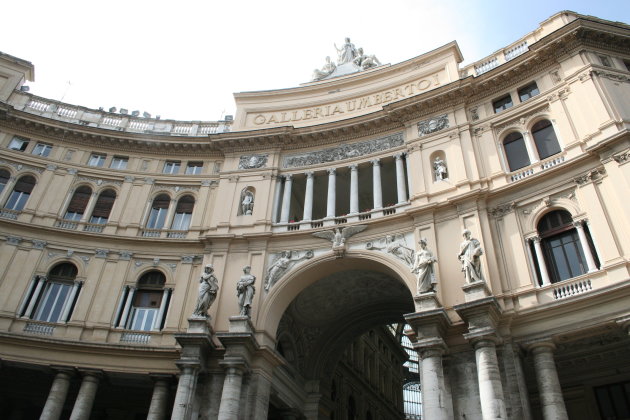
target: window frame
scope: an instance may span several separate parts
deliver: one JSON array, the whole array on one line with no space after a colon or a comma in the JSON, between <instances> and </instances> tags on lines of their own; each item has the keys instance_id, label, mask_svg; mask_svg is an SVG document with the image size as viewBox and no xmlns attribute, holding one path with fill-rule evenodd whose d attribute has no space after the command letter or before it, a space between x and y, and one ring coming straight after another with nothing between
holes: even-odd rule
<instances>
[{"instance_id":1,"label":"window frame","mask_svg":"<svg viewBox=\"0 0 630 420\"><path fill-rule=\"evenodd\" d=\"M522 103L540 94L540 90L537 85L536 81L532 81L532 82L522 87L517 90L517 94L521 103ZM529 89L532 88L534 89Z\"/></svg>"},{"instance_id":2,"label":"window frame","mask_svg":"<svg viewBox=\"0 0 630 420\"><path fill-rule=\"evenodd\" d=\"M52 145L46 143L38 142L36 144L31 152L32 155L43 157L48 157L53 147ZM41 150L37 149L41 148Z\"/></svg>"},{"instance_id":3,"label":"window frame","mask_svg":"<svg viewBox=\"0 0 630 420\"><path fill-rule=\"evenodd\" d=\"M30 175L25 175L20 177L14 185L12 190L4 204L3 208L8 210L19 211L23 210L31 194L37 183L37 179ZM16 189L20 186L20 182L26 178L30 178L34 181L30 185L30 191L20 191Z\"/></svg>"},{"instance_id":4,"label":"window frame","mask_svg":"<svg viewBox=\"0 0 630 420\"><path fill-rule=\"evenodd\" d=\"M203 162L201 161L188 161L186 166L185 173L187 175L198 175L202 173L203 167ZM199 165L194 165L197 164Z\"/></svg>"},{"instance_id":5,"label":"window frame","mask_svg":"<svg viewBox=\"0 0 630 420\"><path fill-rule=\"evenodd\" d=\"M512 131L503 135L501 144L506 161L507 168L509 172L514 172L519 170L532 164L532 157L530 156L525 137L520 131ZM527 163L518 167L514 161L516 168L510 162L519 157L514 154L522 154L522 153L523 149L527 158ZM517 150L516 146L506 148L506 145L518 143L522 144L522 150ZM510 137L514 137L513 139L509 139Z\"/></svg>"},{"instance_id":6,"label":"window frame","mask_svg":"<svg viewBox=\"0 0 630 420\"><path fill-rule=\"evenodd\" d=\"M25 152L30 142L30 139L23 137L15 135L11 139L7 147L10 150L22 152ZM14 147L13 144L15 143L19 143L19 147Z\"/></svg>"},{"instance_id":7,"label":"window frame","mask_svg":"<svg viewBox=\"0 0 630 420\"><path fill-rule=\"evenodd\" d=\"M514 102L510 92L492 101L493 109L494 109L494 113L497 114L514 106ZM498 104L501 103L500 107L496 104ZM510 100L508 101L505 100Z\"/></svg>"},{"instance_id":8,"label":"window frame","mask_svg":"<svg viewBox=\"0 0 630 420\"><path fill-rule=\"evenodd\" d=\"M109 167L110 169L123 170L127 169L129 158L125 156L120 156L114 155L110 163Z\"/></svg>"},{"instance_id":9,"label":"window frame","mask_svg":"<svg viewBox=\"0 0 630 420\"><path fill-rule=\"evenodd\" d=\"M87 166L94 167L103 167L107 158L107 154L97 153L91 153L90 157L88 159Z\"/></svg>"},{"instance_id":10,"label":"window frame","mask_svg":"<svg viewBox=\"0 0 630 420\"><path fill-rule=\"evenodd\" d=\"M181 161L177 160L166 160L163 169L163 173L173 175L178 174L181 166Z\"/></svg>"}]
</instances>

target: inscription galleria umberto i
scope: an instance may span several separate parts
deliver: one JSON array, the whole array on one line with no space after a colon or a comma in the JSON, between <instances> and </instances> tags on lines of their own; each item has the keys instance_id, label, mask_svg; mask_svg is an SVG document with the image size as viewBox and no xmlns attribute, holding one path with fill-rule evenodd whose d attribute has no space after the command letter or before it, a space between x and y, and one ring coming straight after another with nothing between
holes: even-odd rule
<instances>
[{"instance_id":1,"label":"inscription galleria umberto i","mask_svg":"<svg viewBox=\"0 0 630 420\"><path fill-rule=\"evenodd\" d=\"M27 88L35 76L32 62L0 52L0 419L205 420L451 420L602 420L630 418L630 121L630 25L562 10L490 56L465 59L456 41L398 63L386 63L348 38L314 61L320 64L301 86L234 94L236 113L219 121L167 120L117 109L93 109L38 96Z\"/></svg>"}]
</instances>

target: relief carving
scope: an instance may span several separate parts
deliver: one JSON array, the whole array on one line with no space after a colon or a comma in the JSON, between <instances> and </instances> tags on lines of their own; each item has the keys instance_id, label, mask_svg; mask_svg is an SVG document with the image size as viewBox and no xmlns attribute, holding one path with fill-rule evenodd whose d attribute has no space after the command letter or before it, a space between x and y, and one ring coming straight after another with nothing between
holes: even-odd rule
<instances>
[{"instance_id":1,"label":"relief carving","mask_svg":"<svg viewBox=\"0 0 630 420\"><path fill-rule=\"evenodd\" d=\"M419 122L418 125L418 132L419 136L422 136L434 133L440 131L449 127L448 114L438 116Z\"/></svg>"},{"instance_id":2,"label":"relief carving","mask_svg":"<svg viewBox=\"0 0 630 420\"><path fill-rule=\"evenodd\" d=\"M268 159L268 154L262 155L245 155L240 157L238 169L255 169L265 167Z\"/></svg>"}]
</instances>

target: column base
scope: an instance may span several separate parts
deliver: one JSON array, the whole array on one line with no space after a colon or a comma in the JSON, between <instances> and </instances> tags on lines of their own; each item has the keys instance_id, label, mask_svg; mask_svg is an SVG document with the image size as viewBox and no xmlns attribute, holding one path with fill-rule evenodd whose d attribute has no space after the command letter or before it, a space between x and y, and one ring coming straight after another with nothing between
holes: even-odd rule
<instances>
[{"instance_id":1,"label":"column base","mask_svg":"<svg viewBox=\"0 0 630 420\"><path fill-rule=\"evenodd\" d=\"M233 316L229 317L229 333L253 333L254 331L253 325L252 325L250 317L246 316L239 315L237 316Z\"/></svg>"},{"instance_id":2,"label":"column base","mask_svg":"<svg viewBox=\"0 0 630 420\"><path fill-rule=\"evenodd\" d=\"M420 294L414 296L414 298L416 312L423 312L440 308L442 306L437 298L436 292L428 292Z\"/></svg>"},{"instance_id":3,"label":"column base","mask_svg":"<svg viewBox=\"0 0 630 420\"><path fill-rule=\"evenodd\" d=\"M491 296L491 292L484 281L477 281L477 282L465 284L462 288L464 294L465 302L469 302L474 301L485 298Z\"/></svg>"},{"instance_id":4,"label":"column base","mask_svg":"<svg viewBox=\"0 0 630 420\"><path fill-rule=\"evenodd\" d=\"M187 333L204 334L210 335L214 332L210 323L211 318L209 315L206 317L201 317L191 316L188 320L189 325L187 329Z\"/></svg>"}]
</instances>

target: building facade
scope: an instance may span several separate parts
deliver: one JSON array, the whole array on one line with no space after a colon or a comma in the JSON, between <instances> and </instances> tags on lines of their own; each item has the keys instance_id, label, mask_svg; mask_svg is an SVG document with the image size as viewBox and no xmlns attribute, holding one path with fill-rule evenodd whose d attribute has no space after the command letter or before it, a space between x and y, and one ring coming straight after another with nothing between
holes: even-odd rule
<instances>
[{"instance_id":1,"label":"building facade","mask_svg":"<svg viewBox=\"0 0 630 420\"><path fill-rule=\"evenodd\" d=\"M224 121L174 121L85 108L32 95L19 87L33 78L33 64L2 53L0 57L0 417L15 419L167 419L368 419L421 418L408 411L402 384L422 386L422 419L618 419L630 417L630 162L630 26L562 11L508 47L465 67L456 42L395 65L380 65L374 56L364 56L347 40L336 65L328 62L313 81L291 89L235 94L237 113ZM402 339L419 357L419 381L410 379Z\"/></svg>"}]
</instances>

